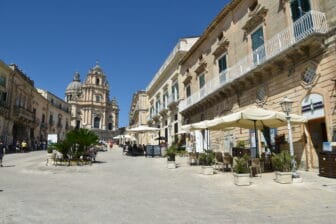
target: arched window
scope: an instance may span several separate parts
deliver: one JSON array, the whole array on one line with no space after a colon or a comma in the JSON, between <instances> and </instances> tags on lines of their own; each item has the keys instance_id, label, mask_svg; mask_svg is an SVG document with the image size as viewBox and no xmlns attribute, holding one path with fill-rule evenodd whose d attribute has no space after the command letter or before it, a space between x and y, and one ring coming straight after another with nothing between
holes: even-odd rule
<instances>
[{"instance_id":1,"label":"arched window","mask_svg":"<svg viewBox=\"0 0 336 224\"><path fill-rule=\"evenodd\" d=\"M99 128L100 126L100 118L99 117L95 117L94 120L94 128Z\"/></svg>"}]
</instances>

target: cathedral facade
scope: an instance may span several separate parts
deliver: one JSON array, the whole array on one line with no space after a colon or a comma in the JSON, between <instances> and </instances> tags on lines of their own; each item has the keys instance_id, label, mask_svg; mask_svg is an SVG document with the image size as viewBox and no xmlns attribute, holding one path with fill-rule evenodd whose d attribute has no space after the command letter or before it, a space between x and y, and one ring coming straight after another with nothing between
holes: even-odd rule
<instances>
[{"instance_id":1,"label":"cathedral facade","mask_svg":"<svg viewBox=\"0 0 336 224\"><path fill-rule=\"evenodd\" d=\"M81 82L79 73L77 71L74 75L73 81L67 86L65 101L71 105L71 128L83 128L95 131L101 139L108 139L110 135L108 134L118 129L119 113L119 105L114 97L111 101L109 95L110 91L108 81L105 74L98 64L96 66L90 69L84 82Z\"/></svg>"}]
</instances>

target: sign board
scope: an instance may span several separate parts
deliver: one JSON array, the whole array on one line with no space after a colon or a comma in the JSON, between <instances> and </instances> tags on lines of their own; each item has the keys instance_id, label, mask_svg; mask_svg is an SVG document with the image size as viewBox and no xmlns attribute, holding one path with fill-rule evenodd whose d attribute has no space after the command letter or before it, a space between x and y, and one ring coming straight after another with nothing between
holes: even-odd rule
<instances>
[{"instance_id":1,"label":"sign board","mask_svg":"<svg viewBox=\"0 0 336 224\"><path fill-rule=\"evenodd\" d=\"M323 142L323 151L327 151L330 152L332 151L332 146L331 142Z\"/></svg>"},{"instance_id":2,"label":"sign board","mask_svg":"<svg viewBox=\"0 0 336 224\"><path fill-rule=\"evenodd\" d=\"M48 144L55 143L57 143L57 134L48 134L47 141L48 139Z\"/></svg>"}]
</instances>

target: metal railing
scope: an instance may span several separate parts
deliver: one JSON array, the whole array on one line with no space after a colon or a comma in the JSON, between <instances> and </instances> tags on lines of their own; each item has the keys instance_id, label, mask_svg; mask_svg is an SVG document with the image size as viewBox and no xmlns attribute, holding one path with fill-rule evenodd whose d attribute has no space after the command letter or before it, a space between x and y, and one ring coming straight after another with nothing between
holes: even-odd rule
<instances>
[{"instance_id":1,"label":"metal railing","mask_svg":"<svg viewBox=\"0 0 336 224\"><path fill-rule=\"evenodd\" d=\"M328 32L328 27L326 18L324 13L316 11L311 11L294 22L292 26L288 27L267 41L265 43L250 54L243 58L234 65L221 73L213 79L208 81L200 90L180 102L179 106L179 110L182 111L198 102L225 85L243 76L258 66L268 61L290 47L311 35L316 33L320 33L322 34Z\"/></svg>"},{"instance_id":2,"label":"metal railing","mask_svg":"<svg viewBox=\"0 0 336 224\"><path fill-rule=\"evenodd\" d=\"M176 94L172 94L168 96L167 106L168 105L169 105L173 103L177 103L179 99L178 95Z\"/></svg>"}]
</instances>

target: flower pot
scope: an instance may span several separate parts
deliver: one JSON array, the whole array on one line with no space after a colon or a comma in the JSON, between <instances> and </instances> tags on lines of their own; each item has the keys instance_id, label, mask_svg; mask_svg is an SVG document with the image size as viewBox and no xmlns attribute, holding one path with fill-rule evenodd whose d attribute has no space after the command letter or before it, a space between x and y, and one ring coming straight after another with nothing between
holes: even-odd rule
<instances>
[{"instance_id":1,"label":"flower pot","mask_svg":"<svg viewBox=\"0 0 336 224\"><path fill-rule=\"evenodd\" d=\"M250 179L250 174L248 173L241 173L243 174L237 173L233 173L234 177L234 181L235 185L240 186L249 186L251 184Z\"/></svg>"},{"instance_id":2,"label":"flower pot","mask_svg":"<svg viewBox=\"0 0 336 224\"><path fill-rule=\"evenodd\" d=\"M275 181L282 184L291 184L292 182L292 172L284 172L276 171L275 174Z\"/></svg>"},{"instance_id":3,"label":"flower pot","mask_svg":"<svg viewBox=\"0 0 336 224\"><path fill-rule=\"evenodd\" d=\"M175 161L167 161L167 168L170 169L175 169L176 168L176 164Z\"/></svg>"},{"instance_id":4,"label":"flower pot","mask_svg":"<svg viewBox=\"0 0 336 224\"><path fill-rule=\"evenodd\" d=\"M214 173L214 168L211 166L202 166L202 174L209 175L213 175Z\"/></svg>"}]
</instances>

